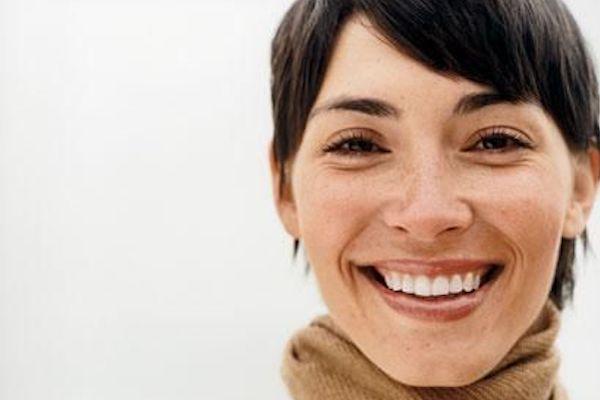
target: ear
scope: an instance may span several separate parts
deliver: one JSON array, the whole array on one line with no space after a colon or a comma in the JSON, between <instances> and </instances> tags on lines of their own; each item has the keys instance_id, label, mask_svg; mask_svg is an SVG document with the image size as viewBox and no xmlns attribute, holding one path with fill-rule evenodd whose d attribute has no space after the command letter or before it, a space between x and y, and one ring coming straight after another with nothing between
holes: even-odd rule
<instances>
[{"instance_id":1,"label":"ear","mask_svg":"<svg viewBox=\"0 0 600 400\"><path fill-rule=\"evenodd\" d=\"M269 144L269 157L272 180L272 189L274 201L279 217L286 231L295 239L300 239L297 211L292 190L290 174L285 171L281 171L280 167L275 159L272 140ZM285 174L285 182L280 194L280 181L282 174Z\"/></svg>"},{"instance_id":2,"label":"ear","mask_svg":"<svg viewBox=\"0 0 600 400\"><path fill-rule=\"evenodd\" d=\"M592 146L586 153L575 157L573 161L574 180L573 183L573 192L566 215L562 236L565 238L574 239L582 233L585 228L593 207L600 177L600 150Z\"/></svg>"}]
</instances>

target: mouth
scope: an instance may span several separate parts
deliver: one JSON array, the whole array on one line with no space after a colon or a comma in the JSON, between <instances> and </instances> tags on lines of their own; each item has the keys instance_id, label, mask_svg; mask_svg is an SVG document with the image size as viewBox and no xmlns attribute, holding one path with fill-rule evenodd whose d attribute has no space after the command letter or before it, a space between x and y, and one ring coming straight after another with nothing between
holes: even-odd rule
<instances>
[{"instance_id":1,"label":"mouth","mask_svg":"<svg viewBox=\"0 0 600 400\"><path fill-rule=\"evenodd\" d=\"M400 278L380 270L372 266L358 266L359 270L383 298L384 302L397 312L420 320L450 321L465 317L475 310L484 300L505 269L505 265L491 264L482 270L464 274L450 276L438 275L430 278L423 275L416 276L404 274ZM398 279L402 279L401 283Z\"/></svg>"},{"instance_id":2,"label":"mouth","mask_svg":"<svg viewBox=\"0 0 600 400\"><path fill-rule=\"evenodd\" d=\"M415 288L415 282L417 278L411 276L412 284L403 283L399 285L395 285L373 266L363 266L359 267L359 271L371 281L376 284L382 289L392 293L400 293L407 294L413 297L417 297L423 300L434 300L441 297L446 298L455 298L481 289L496 280L503 270L505 266L498 264L491 264L484 272L480 274L480 280L476 287L464 281L465 276L460 276L460 291L457 285L453 291L450 287L448 291L442 289L442 293L436 293L431 289L423 289ZM435 279L429 279L425 284L431 286L431 282ZM452 281L451 276L444 276L450 281ZM448 286L452 286L449 282ZM404 278L406 281L406 274Z\"/></svg>"}]
</instances>

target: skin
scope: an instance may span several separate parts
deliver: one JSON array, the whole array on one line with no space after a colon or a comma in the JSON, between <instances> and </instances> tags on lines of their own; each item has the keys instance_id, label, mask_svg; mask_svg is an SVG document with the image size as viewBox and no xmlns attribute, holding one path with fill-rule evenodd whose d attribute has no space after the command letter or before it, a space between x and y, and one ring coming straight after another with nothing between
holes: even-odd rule
<instances>
[{"instance_id":1,"label":"skin","mask_svg":"<svg viewBox=\"0 0 600 400\"><path fill-rule=\"evenodd\" d=\"M271 167L277 211L288 233L301 240L332 318L346 332L365 355L393 379L411 386L461 386L476 382L492 370L520 337L541 324L541 311L548 298L562 237L574 238L583 232L596 195L600 157L597 148L578 155L571 154L556 125L543 109L532 103L499 103L465 113L452 112L462 96L491 90L468 80L444 76L430 70L384 42L364 18L354 16L343 26L322 86L296 155L288 164L288 185L282 196L278 195L279 170L271 153ZM387 306L356 266L375 260L404 258L433 259L476 258L502 260L506 268L482 305L468 316L451 322L424 322L400 315ZM398 115L375 116L353 110L327 109L328 103L343 96L382 99L397 109ZM361 155L323 152L325 147L351 132L359 132L374 143L373 147L352 146L364 150ZM488 134L496 127L529 143L532 148L519 148L510 140L490 143L479 138L478 134Z\"/></svg>"}]
</instances>

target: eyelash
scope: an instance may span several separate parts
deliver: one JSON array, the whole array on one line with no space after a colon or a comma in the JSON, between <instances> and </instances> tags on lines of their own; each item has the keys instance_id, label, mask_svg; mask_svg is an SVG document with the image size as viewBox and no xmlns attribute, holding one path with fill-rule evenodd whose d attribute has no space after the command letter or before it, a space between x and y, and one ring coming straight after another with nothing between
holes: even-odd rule
<instances>
[{"instance_id":1,"label":"eyelash","mask_svg":"<svg viewBox=\"0 0 600 400\"><path fill-rule=\"evenodd\" d=\"M334 153L342 156L355 157L364 157L371 153L387 153L391 152L380 147L372 140L371 136L363 131L350 131L350 133L342 135L338 140L326 146L323 150L324 153ZM514 133L502 128L496 127L486 132L478 133L479 140L471 149L475 147L485 140L500 139L512 141L514 146L518 149L531 149L534 147L518 134ZM379 150L373 151L357 151L346 148L342 148L347 145L357 144L366 145L375 147ZM508 152L502 149L488 149L488 153L496 154ZM474 151L486 151L486 149L480 149Z\"/></svg>"},{"instance_id":2,"label":"eyelash","mask_svg":"<svg viewBox=\"0 0 600 400\"><path fill-rule=\"evenodd\" d=\"M369 153L373 153L374 152L355 151L343 148L344 145L349 144L365 144L379 148L376 152L383 153L389 153L390 151L381 148L372 140L371 135L367 134L364 131L361 130L357 131L351 131L348 133L342 134L340 138L328 145L323 150L324 153L333 153L344 156L355 157L362 157Z\"/></svg>"}]
</instances>

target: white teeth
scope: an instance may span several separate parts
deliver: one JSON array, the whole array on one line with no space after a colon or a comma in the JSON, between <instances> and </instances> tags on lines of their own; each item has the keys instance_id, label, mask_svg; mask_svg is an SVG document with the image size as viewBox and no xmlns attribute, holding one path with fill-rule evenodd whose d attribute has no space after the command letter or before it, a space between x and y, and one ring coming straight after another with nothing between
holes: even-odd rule
<instances>
[{"instance_id":1,"label":"white teeth","mask_svg":"<svg viewBox=\"0 0 600 400\"><path fill-rule=\"evenodd\" d=\"M473 291L474 278L473 273L469 272L470 273L467 273L463 282L463 288L466 292L470 292Z\"/></svg>"},{"instance_id":2,"label":"white teeth","mask_svg":"<svg viewBox=\"0 0 600 400\"><path fill-rule=\"evenodd\" d=\"M425 276L421 275L416 278L415 283L415 294L419 296L423 296L426 297L431 296L431 286L430 279Z\"/></svg>"},{"instance_id":3,"label":"white teeth","mask_svg":"<svg viewBox=\"0 0 600 400\"><path fill-rule=\"evenodd\" d=\"M432 287L432 295L436 296L449 294L449 293L450 287L449 289L450 284L446 276L438 276L433 280Z\"/></svg>"},{"instance_id":4,"label":"white teeth","mask_svg":"<svg viewBox=\"0 0 600 400\"><path fill-rule=\"evenodd\" d=\"M411 276L407 274L404 277L403 281L402 290L403 292L411 294L414 293L414 282L412 276Z\"/></svg>"},{"instance_id":5,"label":"white teeth","mask_svg":"<svg viewBox=\"0 0 600 400\"><path fill-rule=\"evenodd\" d=\"M450 293L455 294L462 292L463 289L462 282L460 275L456 274L452 276L450 284Z\"/></svg>"},{"instance_id":6,"label":"white teeth","mask_svg":"<svg viewBox=\"0 0 600 400\"><path fill-rule=\"evenodd\" d=\"M395 291L398 291L402 289L402 277L400 273L394 272L392 272L386 276L386 283L388 287Z\"/></svg>"},{"instance_id":7,"label":"white teeth","mask_svg":"<svg viewBox=\"0 0 600 400\"><path fill-rule=\"evenodd\" d=\"M435 296L442 296L450 294L457 294L463 292L471 292L480 288L482 271L476 273L470 272L463 275L453 274L451 277L442 275L432 278L422 275L415 277L409 274L403 274L399 272L387 270L383 271L379 271L384 277L386 286L393 291L406 293L424 297Z\"/></svg>"}]
</instances>

